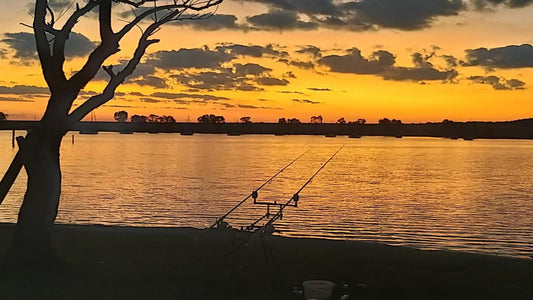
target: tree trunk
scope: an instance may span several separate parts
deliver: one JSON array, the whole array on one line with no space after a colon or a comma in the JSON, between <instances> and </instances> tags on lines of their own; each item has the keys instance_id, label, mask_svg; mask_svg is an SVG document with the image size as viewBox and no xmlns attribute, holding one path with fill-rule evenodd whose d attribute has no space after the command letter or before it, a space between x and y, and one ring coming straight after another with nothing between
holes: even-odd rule
<instances>
[{"instance_id":1,"label":"tree trunk","mask_svg":"<svg viewBox=\"0 0 533 300\"><path fill-rule=\"evenodd\" d=\"M27 175L27 187L23 202L19 213L11 253L17 263L28 264L47 264L52 263L56 256L52 246L52 231L54 222L57 215L61 189L61 175L59 155L59 147L64 133L48 133L40 128L31 132L25 137L18 137L17 140Z\"/></svg>"}]
</instances>

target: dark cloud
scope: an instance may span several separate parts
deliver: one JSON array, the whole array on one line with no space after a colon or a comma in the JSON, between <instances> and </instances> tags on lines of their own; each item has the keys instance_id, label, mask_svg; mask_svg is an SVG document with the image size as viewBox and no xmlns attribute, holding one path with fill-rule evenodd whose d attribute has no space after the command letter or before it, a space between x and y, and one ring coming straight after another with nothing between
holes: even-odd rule
<instances>
[{"instance_id":1,"label":"dark cloud","mask_svg":"<svg viewBox=\"0 0 533 300\"><path fill-rule=\"evenodd\" d=\"M395 58L393 54L387 51L381 50L375 51L369 59L362 57L360 50L356 48L349 49L347 54L342 56L336 55L325 56L318 60L318 63L329 67L331 71L341 73L366 74L380 74L395 64Z\"/></svg>"},{"instance_id":2,"label":"dark cloud","mask_svg":"<svg viewBox=\"0 0 533 300\"><path fill-rule=\"evenodd\" d=\"M321 57L321 49L315 46L309 45L304 47L303 47L299 50L296 51L297 53L308 54L312 55L313 57L317 58Z\"/></svg>"},{"instance_id":3,"label":"dark cloud","mask_svg":"<svg viewBox=\"0 0 533 300\"><path fill-rule=\"evenodd\" d=\"M529 44L525 44L521 45L513 45L502 47L489 49L485 48L471 49L466 50L466 59L461 63L465 66L481 66L489 68L518 68L533 67L533 46Z\"/></svg>"},{"instance_id":4,"label":"dark cloud","mask_svg":"<svg viewBox=\"0 0 533 300\"><path fill-rule=\"evenodd\" d=\"M260 77L255 80L258 84L266 86L285 86L289 84L289 81L285 79L280 79L272 77Z\"/></svg>"},{"instance_id":5,"label":"dark cloud","mask_svg":"<svg viewBox=\"0 0 533 300\"><path fill-rule=\"evenodd\" d=\"M133 96L146 96L145 94L138 92L129 92L128 95Z\"/></svg>"},{"instance_id":6,"label":"dark cloud","mask_svg":"<svg viewBox=\"0 0 533 300\"><path fill-rule=\"evenodd\" d=\"M235 69L235 73L237 76L241 76L252 75L258 76L268 72L272 71L272 69L264 67L258 64L252 63L249 63L245 64L234 64Z\"/></svg>"},{"instance_id":7,"label":"dark cloud","mask_svg":"<svg viewBox=\"0 0 533 300\"><path fill-rule=\"evenodd\" d=\"M185 19L178 22L171 23L171 24L191 26L193 29L200 30L213 31L226 29L235 30L237 29L246 30L249 28L243 25L236 24L237 18L233 15L219 14L215 14L205 18L195 19L189 20Z\"/></svg>"},{"instance_id":8,"label":"dark cloud","mask_svg":"<svg viewBox=\"0 0 533 300\"><path fill-rule=\"evenodd\" d=\"M1 97L0 95L0 102L35 102L35 100L25 99L18 98L6 97Z\"/></svg>"},{"instance_id":9,"label":"dark cloud","mask_svg":"<svg viewBox=\"0 0 533 300\"><path fill-rule=\"evenodd\" d=\"M392 28L406 30L414 30L429 27L436 17L443 16L457 15L464 7L463 0L404 0L400 1L396 0L362 0L347 3L342 6L346 9L353 11L355 15L354 19L369 24L385 28Z\"/></svg>"},{"instance_id":10,"label":"dark cloud","mask_svg":"<svg viewBox=\"0 0 533 300\"><path fill-rule=\"evenodd\" d=\"M49 95L50 93L48 88L42 87L23 85L16 85L12 87L0 86L0 94L6 94L25 95L32 94Z\"/></svg>"},{"instance_id":11,"label":"dark cloud","mask_svg":"<svg viewBox=\"0 0 533 300\"><path fill-rule=\"evenodd\" d=\"M311 87L306 89L309 89L307 90L316 91L322 92L325 91L331 91L331 89L327 88L317 88Z\"/></svg>"},{"instance_id":12,"label":"dark cloud","mask_svg":"<svg viewBox=\"0 0 533 300\"><path fill-rule=\"evenodd\" d=\"M199 94L177 93L172 93L156 92L158 93L154 93L150 96L161 98L169 99L173 100L178 99L197 99L213 101L224 100L230 100L229 98L218 96L203 94Z\"/></svg>"},{"instance_id":13,"label":"dark cloud","mask_svg":"<svg viewBox=\"0 0 533 300\"><path fill-rule=\"evenodd\" d=\"M353 30L368 30L376 28L391 28L405 30L414 30L429 27L437 17L455 15L466 8L462 0L369 0L351 1L317 0L312 1L304 0L255 0L255 2L261 2L268 5L270 9L269 13L247 18L251 24L262 29L271 29L275 30L286 29L315 29L320 26ZM304 22L299 19L300 14L306 15L312 22ZM530 2L527 0L505 0L505 2Z\"/></svg>"},{"instance_id":14,"label":"dark cloud","mask_svg":"<svg viewBox=\"0 0 533 300\"><path fill-rule=\"evenodd\" d=\"M430 67L417 67L413 68L403 67L395 67L388 70L379 75L383 78L387 80L406 81L413 81L417 82L422 81L430 81L435 80L450 81L457 77L458 74L456 70L450 70L440 71L434 68Z\"/></svg>"},{"instance_id":15,"label":"dark cloud","mask_svg":"<svg viewBox=\"0 0 533 300\"><path fill-rule=\"evenodd\" d=\"M303 92L297 91L278 91L279 93L288 94L295 94L306 95Z\"/></svg>"},{"instance_id":16,"label":"dark cloud","mask_svg":"<svg viewBox=\"0 0 533 300\"><path fill-rule=\"evenodd\" d=\"M145 97L138 99L142 102L149 103L159 103L164 102L164 101L157 99L156 99Z\"/></svg>"},{"instance_id":17,"label":"dark cloud","mask_svg":"<svg viewBox=\"0 0 533 300\"><path fill-rule=\"evenodd\" d=\"M476 9L483 10L488 8L492 8L496 6L501 5L506 6L512 8L519 8L527 6L533 3L533 0L474 0L473 3Z\"/></svg>"},{"instance_id":18,"label":"dark cloud","mask_svg":"<svg viewBox=\"0 0 533 300\"><path fill-rule=\"evenodd\" d=\"M228 43L230 44L223 44L216 47L216 51L222 51L222 52L237 56L263 57L265 56L276 57L286 57L290 55L286 51L278 50L275 45L269 44L265 46L253 45L246 45L234 44Z\"/></svg>"},{"instance_id":19,"label":"dark cloud","mask_svg":"<svg viewBox=\"0 0 533 300\"><path fill-rule=\"evenodd\" d=\"M434 56L434 52L428 55L417 53L412 54L412 60L415 67L405 67L395 66L395 58L393 54L385 50L380 50L376 51L368 58L363 57L357 48L348 49L348 54L342 56L336 55L332 55L324 57L318 60L319 63L328 67L334 72L360 74L370 74L379 76L387 80L410 81L440 80L447 81L451 81L458 75L457 71L453 69L443 70L436 69L428 60Z\"/></svg>"},{"instance_id":20,"label":"dark cloud","mask_svg":"<svg viewBox=\"0 0 533 300\"><path fill-rule=\"evenodd\" d=\"M190 88L205 90L230 90L234 89L243 83L246 79L237 77L230 69L223 69L219 71L209 71L198 73L184 73L172 75L170 76L175 79L180 83Z\"/></svg>"},{"instance_id":21,"label":"dark cloud","mask_svg":"<svg viewBox=\"0 0 533 300\"><path fill-rule=\"evenodd\" d=\"M34 35L31 33L20 32L16 33L4 33L5 38L0 41L8 45L12 49L14 50L13 58L23 61L28 60L34 60L38 58L36 48ZM78 57L83 57L89 54L96 46L96 44L92 42L86 37L84 35L73 32L69 35L69 38L66 43L65 50L65 55L67 58Z\"/></svg>"},{"instance_id":22,"label":"dark cloud","mask_svg":"<svg viewBox=\"0 0 533 300\"><path fill-rule=\"evenodd\" d=\"M507 80L503 78L492 75L490 76L471 76L466 78L476 83L483 84L491 85L495 90L510 90L525 89L525 82L521 81L517 79L513 79Z\"/></svg>"},{"instance_id":23,"label":"dark cloud","mask_svg":"<svg viewBox=\"0 0 533 300\"><path fill-rule=\"evenodd\" d=\"M312 62L294 61L290 61L289 64L293 66L295 66L302 69L312 69L314 68L314 64Z\"/></svg>"},{"instance_id":24,"label":"dark cloud","mask_svg":"<svg viewBox=\"0 0 533 300\"><path fill-rule=\"evenodd\" d=\"M150 86L159 89L165 88L169 88L170 87L167 83L165 79L154 76L147 76L145 77L141 77L130 80L129 79L129 83L132 83L143 86Z\"/></svg>"},{"instance_id":25,"label":"dark cloud","mask_svg":"<svg viewBox=\"0 0 533 300\"><path fill-rule=\"evenodd\" d=\"M292 99L293 102L308 104L319 104L322 102L316 101L315 101L307 99Z\"/></svg>"},{"instance_id":26,"label":"dark cloud","mask_svg":"<svg viewBox=\"0 0 533 300\"><path fill-rule=\"evenodd\" d=\"M301 21L297 13L293 11L280 10L270 11L270 12L258 15L247 17L247 21L258 29L275 30L293 30L291 29L310 30L317 29L320 24L313 22L307 22Z\"/></svg>"},{"instance_id":27,"label":"dark cloud","mask_svg":"<svg viewBox=\"0 0 533 300\"><path fill-rule=\"evenodd\" d=\"M167 70L170 69L193 68L199 69L204 68L217 68L222 64L230 61L236 57L233 55L219 50L211 51L206 47L202 49L198 48L190 49L183 48L178 50L164 51L160 51L152 55L147 61L147 63L159 68Z\"/></svg>"},{"instance_id":28,"label":"dark cloud","mask_svg":"<svg viewBox=\"0 0 533 300\"><path fill-rule=\"evenodd\" d=\"M458 66L458 59L453 56L449 55L442 55L442 57L446 62L448 67L453 68Z\"/></svg>"},{"instance_id":29,"label":"dark cloud","mask_svg":"<svg viewBox=\"0 0 533 300\"><path fill-rule=\"evenodd\" d=\"M294 11L306 14L313 15L337 15L340 13L338 8L332 0L315 0L311 1L307 0L248 0L248 1L265 3L271 7L279 8L285 10Z\"/></svg>"}]
</instances>

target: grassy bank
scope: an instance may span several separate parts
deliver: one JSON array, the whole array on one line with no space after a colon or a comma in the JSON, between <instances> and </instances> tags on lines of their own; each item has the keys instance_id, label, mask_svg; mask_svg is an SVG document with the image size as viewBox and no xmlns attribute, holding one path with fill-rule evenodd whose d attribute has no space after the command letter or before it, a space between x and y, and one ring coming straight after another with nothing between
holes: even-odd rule
<instances>
[{"instance_id":1,"label":"grassy bank","mask_svg":"<svg viewBox=\"0 0 533 300\"><path fill-rule=\"evenodd\" d=\"M229 254L234 245L247 237L230 231L213 231L202 234L199 240L194 239L203 231L189 228L136 228L89 226L56 226L55 241L58 251L65 263L56 269L15 268L3 265L0 274L0 299L304 299L292 293L292 287L301 285L302 281L312 279L328 279L341 285L347 282L352 299L533 299L533 261L444 251L426 251L369 243L268 237L263 241L259 238ZM7 251L13 226L0 225L0 253Z\"/></svg>"}]
</instances>

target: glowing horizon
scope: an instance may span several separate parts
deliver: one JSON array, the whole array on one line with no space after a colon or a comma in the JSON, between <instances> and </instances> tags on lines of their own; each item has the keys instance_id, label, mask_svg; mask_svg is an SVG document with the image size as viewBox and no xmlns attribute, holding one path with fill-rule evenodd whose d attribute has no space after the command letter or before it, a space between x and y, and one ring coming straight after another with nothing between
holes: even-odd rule
<instances>
[{"instance_id":1,"label":"glowing horizon","mask_svg":"<svg viewBox=\"0 0 533 300\"><path fill-rule=\"evenodd\" d=\"M120 87L114 100L95 111L98 121L113 120L114 111L125 110L131 115L138 114L173 115L178 122L196 119L200 115L214 113L232 122L249 115L254 122L275 122L280 118L297 118L307 123L311 116L322 115L325 122L333 122L342 117L348 121L363 118L374 124L381 118L400 119L405 123L438 122L447 119L458 121L498 121L533 118L533 102L530 91L533 80L533 41L528 32L533 25L533 8L528 0L522 7L515 7L506 1L494 6L487 1L450 1L405 1L402 12L389 11L395 2L388 0L372 0L381 3L383 10L374 9L369 0L359 2L320 0L321 6L304 6L301 1L285 1L293 6L280 7L279 1L226 1L219 7L214 18L178 26L167 26L156 35L162 42L153 46L131 79ZM0 40L0 111L8 114L10 119L38 120L44 111L47 99L46 88L37 60L32 59L31 44L25 41L31 31L18 23L31 24L31 16L27 14L29 1L7 2L0 13L3 31ZM77 53L67 63L68 73L77 70L98 38L94 18L81 21L71 39L76 42ZM109 63L117 64L129 56L136 42L136 33L121 46L122 50ZM105 83L105 74L87 86L78 103L92 93L99 92ZM338 18L338 25L328 25L326 17ZM57 4L70 4L70 0L56 0ZM122 24L117 17L115 21L116 29Z\"/></svg>"}]
</instances>

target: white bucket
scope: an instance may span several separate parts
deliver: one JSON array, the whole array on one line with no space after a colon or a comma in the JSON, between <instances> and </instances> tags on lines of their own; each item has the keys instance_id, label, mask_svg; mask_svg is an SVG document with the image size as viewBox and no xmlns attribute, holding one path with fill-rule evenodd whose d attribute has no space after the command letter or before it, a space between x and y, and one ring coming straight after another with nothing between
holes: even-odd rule
<instances>
[{"instance_id":1,"label":"white bucket","mask_svg":"<svg viewBox=\"0 0 533 300\"><path fill-rule=\"evenodd\" d=\"M303 282L304 294L306 300L325 300L330 299L333 289L335 285L333 282L324 280L310 280Z\"/></svg>"}]
</instances>

